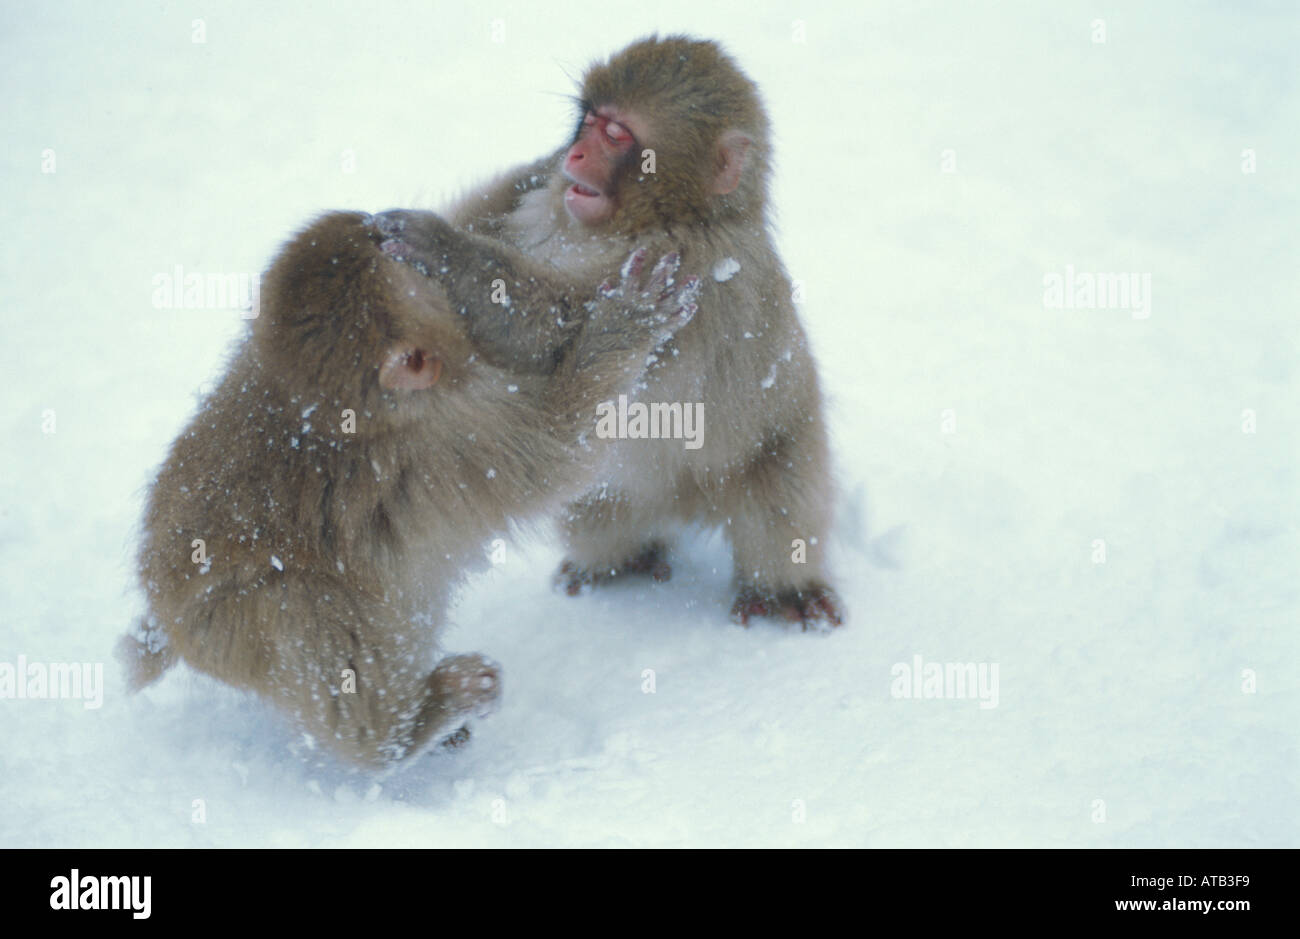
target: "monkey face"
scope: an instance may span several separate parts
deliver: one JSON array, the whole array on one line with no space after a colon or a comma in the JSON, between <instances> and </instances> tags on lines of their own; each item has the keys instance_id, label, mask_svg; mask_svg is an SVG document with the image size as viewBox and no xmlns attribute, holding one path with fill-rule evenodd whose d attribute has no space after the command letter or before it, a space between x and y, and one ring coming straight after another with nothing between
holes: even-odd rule
<instances>
[{"instance_id":1,"label":"monkey face","mask_svg":"<svg viewBox=\"0 0 1300 939\"><path fill-rule=\"evenodd\" d=\"M563 163L563 175L573 183L564 191L564 205L572 218L585 226L595 227L612 219L617 209L617 186L622 170L639 152L638 136L631 128L640 121L609 104L597 108L586 111L576 139L566 154Z\"/></svg>"},{"instance_id":2,"label":"monkey face","mask_svg":"<svg viewBox=\"0 0 1300 939\"><path fill-rule=\"evenodd\" d=\"M767 123L754 85L714 43L678 37L651 38L628 47L605 63L593 66L583 79L581 121L562 162L557 186L568 218L585 228L626 235L706 222L728 212L761 214L767 169L766 150Z\"/></svg>"},{"instance_id":3,"label":"monkey face","mask_svg":"<svg viewBox=\"0 0 1300 939\"><path fill-rule=\"evenodd\" d=\"M388 416L386 420L419 419L436 384L454 385L468 366L472 351L459 317L453 314L444 292L435 282L381 252L380 235L361 213L332 213L322 217L289 244L268 273L263 293L272 300L267 313L253 323L253 341L266 376L293 402L306 406L313 403Z\"/></svg>"}]
</instances>

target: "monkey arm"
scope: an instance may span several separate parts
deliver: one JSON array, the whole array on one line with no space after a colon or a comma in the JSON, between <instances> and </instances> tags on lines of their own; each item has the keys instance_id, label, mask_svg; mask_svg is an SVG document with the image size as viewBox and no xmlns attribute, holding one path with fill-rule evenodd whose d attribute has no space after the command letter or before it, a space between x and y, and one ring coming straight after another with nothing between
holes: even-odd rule
<instances>
[{"instance_id":1,"label":"monkey arm","mask_svg":"<svg viewBox=\"0 0 1300 939\"><path fill-rule=\"evenodd\" d=\"M618 285L602 287L587 305L588 313L574 341L561 358L544 400L561 438L576 439L591 428L597 406L628 390L642 376L656 349L692 319L696 311L700 282L696 276L673 281L681 260L675 252L662 257L642 284L647 249L636 250L622 267Z\"/></svg>"},{"instance_id":2,"label":"monkey arm","mask_svg":"<svg viewBox=\"0 0 1300 939\"><path fill-rule=\"evenodd\" d=\"M506 216L516 209L522 196L547 185L564 152L563 147L556 152L526 164L518 166L497 177L480 190L466 195L447 210L444 215L454 227L481 234L497 234Z\"/></svg>"},{"instance_id":3,"label":"monkey arm","mask_svg":"<svg viewBox=\"0 0 1300 939\"><path fill-rule=\"evenodd\" d=\"M554 369L559 351L574 338L586 315L587 292L581 293L552 266L532 260L506 243L458 229L436 213L410 210L393 210L373 217L371 224L384 236L383 251L409 263L421 273L437 282L447 295L453 309L467 316L467 333L478 351L489 364L521 371L546 374Z\"/></svg>"}]
</instances>

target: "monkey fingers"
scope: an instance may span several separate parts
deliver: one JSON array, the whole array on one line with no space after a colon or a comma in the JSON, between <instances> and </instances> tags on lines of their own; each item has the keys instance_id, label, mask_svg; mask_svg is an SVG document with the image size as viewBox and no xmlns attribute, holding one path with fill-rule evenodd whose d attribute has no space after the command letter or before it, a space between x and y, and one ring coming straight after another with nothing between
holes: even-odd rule
<instances>
[{"instance_id":1,"label":"monkey fingers","mask_svg":"<svg viewBox=\"0 0 1300 939\"><path fill-rule=\"evenodd\" d=\"M678 307L678 315L689 321L698 310L698 296L702 287L702 281L698 276L692 275L686 278L681 289L677 291Z\"/></svg>"},{"instance_id":2,"label":"monkey fingers","mask_svg":"<svg viewBox=\"0 0 1300 939\"><path fill-rule=\"evenodd\" d=\"M365 222L387 238L414 239L418 242L427 239L435 239L440 235L453 231L452 226L436 213L422 210L394 209L368 216Z\"/></svg>"},{"instance_id":3,"label":"monkey fingers","mask_svg":"<svg viewBox=\"0 0 1300 939\"><path fill-rule=\"evenodd\" d=\"M654 541L645 545L639 553L614 566L605 568L584 568L569 560L563 562L556 576L556 585L563 588L566 594L574 596L582 592L583 588L604 585L624 576L651 576L655 582L667 582L671 577L672 569L667 560L668 548L663 542Z\"/></svg>"},{"instance_id":4,"label":"monkey fingers","mask_svg":"<svg viewBox=\"0 0 1300 939\"><path fill-rule=\"evenodd\" d=\"M680 255L676 252L671 252L660 259L653 270L646 292L656 296L660 299L667 299L671 292L674 284L674 276L680 266Z\"/></svg>"},{"instance_id":5,"label":"monkey fingers","mask_svg":"<svg viewBox=\"0 0 1300 939\"><path fill-rule=\"evenodd\" d=\"M633 251L626 260L620 269L619 275L621 280L621 286L625 287L630 284L634 284L641 274L648 254L648 248L642 246Z\"/></svg>"},{"instance_id":6,"label":"monkey fingers","mask_svg":"<svg viewBox=\"0 0 1300 939\"><path fill-rule=\"evenodd\" d=\"M435 254L429 251L421 251L408 242L399 238L388 238L379 244L381 251L396 261L406 263L424 277L430 277L437 263L442 263Z\"/></svg>"},{"instance_id":7,"label":"monkey fingers","mask_svg":"<svg viewBox=\"0 0 1300 939\"><path fill-rule=\"evenodd\" d=\"M444 658L429 676L429 685L438 697L442 708L453 714L481 717L486 717L494 711L499 701L501 690L500 667L490 659L477 654L461 654Z\"/></svg>"},{"instance_id":8,"label":"monkey fingers","mask_svg":"<svg viewBox=\"0 0 1300 939\"><path fill-rule=\"evenodd\" d=\"M390 210L367 217L366 222L381 238L380 249L395 260L408 263L423 275L428 276L447 265L455 232L448 223L435 213L415 210Z\"/></svg>"},{"instance_id":9,"label":"monkey fingers","mask_svg":"<svg viewBox=\"0 0 1300 939\"><path fill-rule=\"evenodd\" d=\"M651 271L644 285L640 283L648 250L642 246L630 255L620 270L620 283L611 289L608 281L601 285L600 292L603 297L616 297L631 301L634 307L653 316L656 323L668 326L660 340L667 339L688 322L698 310L697 302L701 284L700 278L693 275L678 283L675 276L680 266L680 254L674 251L662 256ZM674 300L671 315L662 311L669 300Z\"/></svg>"},{"instance_id":10,"label":"monkey fingers","mask_svg":"<svg viewBox=\"0 0 1300 939\"><path fill-rule=\"evenodd\" d=\"M448 751L460 749L467 745L471 738L471 730L466 724L462 726L444 738L439 743L439 747Z\"/></svg>"},{"instance_id":11,"label":"monkey fingers","mask_svg":"<svg viewBox=\"0 0 1300 939\"><path fill-rule=\"evenodd\" d=\"M439 746L454 749L469 741L469 732L462 722L467 717L486 717L497 707L501 692L500 668L495 662L478 654L462 654L445 657L426 678L427 696L416 718L411 734L412 747L419 750L427 741L436 740Z\"/></svg>"},{"instance_id":12,"label":"monkey fingers","mask_svg":"<svg viewBox=\"0 0 1300 939\"><path fill-rule=\"evenodd\" d=\"M651 271L648 282L643 286L638 286L649 250L642 246L631 254L620 269L620 283L614 294L637 296L650 303L666 300L672 295L674 286L674 276L680 266L680 254L674 251L662 256Z\"/></svg>"},{"instance_id":13,"label":"monkey fingers","mask_svg":"<svg viewBox=\"0 0 1300 939\"><path fill-rule=\"evenodd\" d=\"M842 625L843 619L840 602L834 591L827 585L814 582L802 588L787 588L775 590L750 586L741 588L732 607L732 620L747 627L751 616L782 617L788 621L800 624L802 631L817 630Z\"/></svg>"},{"instance_id":14,"label":"monkey fingers","mask_svg":"<svg viewBox=\"0 0 1300 939\"><path fill-rule=\"evenodd\" d=\"M380 243L381 251L398 261L410 261L418 265L419 261L417 249L407 241L395 237L386 239Z\"/></svg>"}]
</instances>

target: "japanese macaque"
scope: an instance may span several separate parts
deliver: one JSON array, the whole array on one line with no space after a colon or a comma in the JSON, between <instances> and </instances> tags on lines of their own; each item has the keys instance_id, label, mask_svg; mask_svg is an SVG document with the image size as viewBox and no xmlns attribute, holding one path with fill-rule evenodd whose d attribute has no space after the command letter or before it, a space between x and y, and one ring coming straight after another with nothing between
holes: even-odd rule
<instances>
[{"instance_id":1,"label":"japanese macaque","mask_svg":"<svg viewBox=\"0 0 1300 939\"><path fill-rule=\"evenodd\" d=\"M370 768L385 768L436 743L463 740L465 720L489 712L502 691L498 666L478 654L437 658L436 638L450 590L465 572L483 564L486 539L527 515L552 512L588 484L594 451L581 445L598 403L635 385L654 349L692 318L697 281L673 279L678 260L670 254L646 274L644 249L628 258L619 281L593 293L580 328L536 332L552 363L545 372L517 373L494 367L477 356L465 324L508 313L486 300L454 313L436 283L392 259L379 245L399 246L360 213L336 213L321 218L286 245L263 280L261 312L224 378L174 444L149 494L139 565L149 615L118 644L132 690L150 683L177 660L284 708L304 732L348 761Z\"/></svg>"},{"instance_id":2,"label":"japanese macaque","mask_svg":"<svg viewBox=\"0 0 1300 939\"><path fill-rule=\"evenodd\" d=\"M701 274L700 314L674 338L650 369L634 401L702 403L707 426L697 449L666 439L601 440L612 452L604 478L561 515L568 556L557 577L569 593L628 574L670 577L668 552L676 529L687 522L723 525L733 548L736 591L732 617L745 624L754 615L784 616L807 626L842 623L843 611L827 580L824 552L831 525L833 492L816 366L793 305L792 285L774 246L768 224L769 130L756 86L714 42L651 37L590 68L583 81L576 129L568 146L464 198L443 216L418 212L386 212L378 224L402 233L408 260L443 286L454 306L473 306L494 289L529 297L513 317L473 320L468 333L489 360L516 368L547 368L549 352L541 340L557 317L577 328L582 302L633 244L680 252L683 269Z\"/></svg>"}]
</instances>

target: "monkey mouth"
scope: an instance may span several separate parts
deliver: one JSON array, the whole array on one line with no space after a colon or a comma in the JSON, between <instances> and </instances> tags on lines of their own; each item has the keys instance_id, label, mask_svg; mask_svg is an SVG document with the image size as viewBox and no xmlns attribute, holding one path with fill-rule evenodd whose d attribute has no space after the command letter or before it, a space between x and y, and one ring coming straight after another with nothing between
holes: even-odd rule
<instances>
[{"instance_id":1,"label":"monkey mouth","mask_svg":"<svg viewBox=\"0 0 1300 939\"><path fill-rule=\"evenodd\" d=\"M564 191L564 204L570 216L579 223L588 226L601 225L614 215L615 207L614 200L607 194L584 183L574 180L570 177L572 184Z\"/></svg>"}]
</instances>

